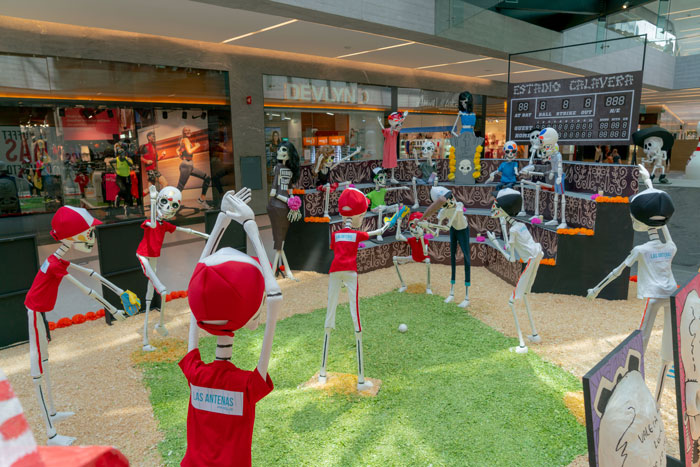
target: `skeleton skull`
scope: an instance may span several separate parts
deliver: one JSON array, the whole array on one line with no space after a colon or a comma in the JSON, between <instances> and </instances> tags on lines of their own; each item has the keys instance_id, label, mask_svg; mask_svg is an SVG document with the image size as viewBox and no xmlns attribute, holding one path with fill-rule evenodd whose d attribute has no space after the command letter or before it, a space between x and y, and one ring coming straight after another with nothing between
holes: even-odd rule
<instances>
[{"instance_id":1,"label":"skeleton skull","mask_svg":"<svg viewBox=\"0 0 700 467\"><path fill-rule=\"evenodd\" d=\"M535 129L531 131L529 135L529 139L531 147L539 148L540 144L539 133L540 135L540 130L536 129Z\"/></svg>"},{"instance_id":2,"label":"skeleton skull","mask_svg":"<svg viewBox=\"0 0 700 467\"><path fill-rule=\"evenodd\" d=\"M556 130L552 128L546 128L540 132L539 137L540 143L545 154L549 159L553 155L558 151L558 134Z\"/></svg>"},{"instance_id":3,"label":"skeleton skull","mask_svg":"<svg viewBox=\"0 0 700 467\"><path fill-rule=\"evenodd\" d=\"M650 157L654 156L660 152L663 146L663 142L662 138L654 136L655 137L649 137L644 140L643 150L646 155Z\"/></svg>"},{"instance_id":4,"label":"skeleton skull","mask_svg":"<svg viewBox=\"0 0 700 467\"><path fill-rule=\"evenodd\" d=\"M401 127L405 119L406 115L399 112L392 112L388 118L388 122L390 126L393 131L398 131Z\"/></svg>"},{"instance_id":5,"label":"skeleton skull","mask_svg":"<svg viewBox=\"0 0 700 467\"><path fill-rule=\"evenodd\" d=\"M78 251L89 253L92 252L95 242L94 227L90 227L90 228L78 234L71 237L66 238L61 241L63 243L67 243L70 247L74 248Z\"/></svg>"},{"instance_id":6,"label":"skeleton skull","mask_svg":"<svg viewBox=\"0 0 700 467\"><path fill-rule=\"evenodd\" d=\"M429 158L433 156L434 153L436 148L435 143L429 140L425 140L427 141L424 141L421 147L422 156L425 158Z\"/></svg>"},{"instance_id":7,"label":"skeleton skull","mask_svg":"<svg viewBox=\"0 0 700 467\"><path fill-rule=\"evenodd\" d=\"M182 194L176 187L169 186L162 189L158 194L156 201L156 208L159 219L171 219L174 217L181 206L182 198Z\"/></svg>"},{"instance_id":8,"label":"skeleton skull","mask_svg":"<svg viewBox=\"0 0 700 467\"><path fill-rule=\"evenodd\" d=\"M379 168L375 169L375 174L373 178L374 184L375 182L375 187L378 189L386 186L386 174L383 169Z\"/></svg>"},{"instance_id":9,"label":"skeleton skull","mask_svg":"<svg viewBox=\"0 0 700 467\"><path fill-rule=\"evenodd\" d=\"M409 221L408 226L409 230L411 234L412 235L417 238L422 236L424 233L424 229L418 224L419 220L417 219L413 219Z\"/></svg>"},{"instance_id":10,"label":"skeleton skull","mask_svg":"<svg viewBox=\"0 0 700 467\"><path fill-rule=\"evenodd\" d=\"M290 158L289 153L288 147L286 145L282 145L278 148L277 155L277 160L281 162L287 161Z\"/></svg>"},{"instance_id":11,"label":"skeleton skull","mask_svg":"<svg viewBox=\"0 0 700 467\"><path fill-rule=\"evenodd\" d=\"M506 159L510 161L514 160L517 156L518 148L516 143L512 141L509 141L505 143L504 148L504 154Z\"/></svg>"},{"instance_id":12,"label":"skeleton skull","mask_svg":"<svg viewBox=\"0 0 700 467\"><path fill-rule=\"evenodd\" d=\"M472 165L471 160L467 159L462 159L459 164L458 168L460 172L464 175L468 175L472 170Z\"/></svg>"}]
</instances>

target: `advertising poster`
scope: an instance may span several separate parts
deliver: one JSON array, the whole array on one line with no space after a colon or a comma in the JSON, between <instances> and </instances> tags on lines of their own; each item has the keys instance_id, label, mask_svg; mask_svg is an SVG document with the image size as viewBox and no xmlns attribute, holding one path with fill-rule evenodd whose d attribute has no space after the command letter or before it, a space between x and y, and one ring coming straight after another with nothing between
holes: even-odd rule
<instances>
[{"instance_id":1,"label":"advertising poster","mask_svg":"<svg viewBox=\"0 0 700 467\"><path fill-rule=\"evenodd\" d=\"M700 382L700 274L698 274L684 287L678 290L671 299L676 392L679 438L679 447L682 464L687 467L700 465L700 413L699 408Z\"/></svg>"},{"instance_id":2,"label":"advertising poster","mask_svg":"<svg viewBox=\"0 0 700 467\"><path fill-rule=\"evenodd\" d=\"M157 157L155 169L161 174L160 181L166 185L178 187L183 192L183 204L192 207L197 207L193 202L205 191L207 199L211 199L211 177L207 114L200 111L159 111L155 111L155 123L138 129L139 152L141 156L143 173L148 176L143 158L149 159ZM144 180L145 188L149 185L148 180Z\"/></svg>"}]
</instances>

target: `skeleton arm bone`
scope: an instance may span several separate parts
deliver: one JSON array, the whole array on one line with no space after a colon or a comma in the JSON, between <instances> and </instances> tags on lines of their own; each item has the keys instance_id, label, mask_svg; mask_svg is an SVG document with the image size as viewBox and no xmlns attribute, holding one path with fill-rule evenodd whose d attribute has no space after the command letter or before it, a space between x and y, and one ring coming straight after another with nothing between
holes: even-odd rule
<instances>
[{"instance_id":1,"label":"skeleton arm bone","mask_svg":"<svg viewBox=\"0 0 700 467\"><path fill-rule=\"evenodd\" d=\"M451 129L451 133L455 136L459 136L455 131L455 129L457 125L460 120L460 116L459 114L456 118L452 128Z\"/></svg>"},{"instance_id":2,"label":"skeleton arm bone","mask_svg":"<svg viewBox=\"0 0 700 467\"><path fill-rule=\"evenodd\" d=\"M507 250L502 247L495 236L493 232L488 231L487 235L490 241L496 250L502 254L509 262L515 262L515 257L513 249L512 244L508 243L505 243Z\"/></svg>"},{"instance_id":3,"label":"skeleton arm bone","mask_svg":"<svg viewBox=\"0 0 700 467\"><path fill-rule=\"evenodd\" d=\"M157 189L154 185L149 186L150 206L150 221L147 222L146 225L151 228L156 228L157 226L156 199L158 194Z\"/></svg>"},{"instance_id":4,"label":"skeleton arm bone","mask_svg":"<svg viewBox=\"0 0 700 467\"><path fill-rule=\"evenodd\" d=\"M176 230L182 232L200 237L205 239L209 239L209 234L203 233L205 232L201 232L188 228L176 227Z\"/></svg>"},{"instance_id":5,"label":"skeleton arm bone","mask_svg":"<svg viewBox=\"0 0 700 467\"><path fill-rule=\"evenodd\" d=\"M289 198L281 194L278 194L276 189L274 188L272 188L270 193L270 197L273 197L285 203L287 203L289 199Z\"/></svg>"},{"instance_id":6,"label":"skeleton arm bone","mask_svg":"<svg viewBox=\"0 0 700 467\"><path fill-rule=\"evenodd\" d=\"M382 118L378 116L377 119L381 128L384 129L385 129L384 125L383 124Z\"/></svg>"},{"instance_id":7,"label":"skeleton arm bone","mask_svg":"<svg viewBox=\"0 0 700 467\"><path fill-rule=\"evenodd\" d=\"M123 320L126 318L123 311L119 310L110 303L96 291L86 286L70 274L67 274L65 277L79 289L83 293L87 296L92 298L98 302L118 320Z\"/></svg>"},{"instance_id":8,"label":"skeleton arm bone","mask_svg":"<svg viewBox=\"0 0 700 467\"><path fill-rule=\"evenodd\" d=\"M587 298L590 299L596 298L603 288L604 288L614 280L620 276L627 265L632 263L632 261L636 261L636 254L630 254L624 262L614 269L597 285L593 288L588 290Z\"/></svg>"},{"instance_id":9,"label":"skeleton arm bone","mask_svg":"<svg viewBox=\"0 0 700 467\"><path fill-rule=\"evenodd\" d=\"M105 286L119 296L125 292L123 290L114 284L103 277L98 273L94 270L73 263L69 263L69 267L77 270L83 273L88 275L89 277L93 277L98 280L101 284Z\"/></svg>"},{"instance_id":10,"label":"skeleton arm bone","mask_svg":"<svg viewBox=\"0 0 700 467\"><path fill-rule=\"evenodd\" d=\"M346 161L350 159L361 152L362 148L358 147L354 152L343 157L337 162L336 162L331 166L329 170L331 170L338 166L341 163Z\"/></svg>"}]
</instances>

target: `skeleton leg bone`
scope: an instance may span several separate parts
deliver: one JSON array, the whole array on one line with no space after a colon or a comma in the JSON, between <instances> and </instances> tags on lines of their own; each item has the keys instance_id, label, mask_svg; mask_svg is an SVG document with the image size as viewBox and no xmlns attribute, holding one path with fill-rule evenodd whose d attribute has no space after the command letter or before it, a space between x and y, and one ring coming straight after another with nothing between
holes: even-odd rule
<instances>
[{"instance_id":1,"label":"skeleton leg bone","mask_svg":"<svg viewBox=\"0 0 700 467\"><path fill-rule=\"evenodd\" d=\"M514 319L519 341L519 346L510 349L510 350L520 354L527 353L528 349L524 342L516 311L515 306L514 298L511 296L509 303Z\"/></svg>"},{"instance_id":2,"label":"skeleton leg bone","mask_svg":"<svg viewBox=\"0 0 700 467\"><path fill-rule=\"evenodd\" d=\"M282 248L281 252L281 256L283 264L285 268L285 273L287 277L291 280L295 281L299 281L294 276L288 263L284 250ZM284 247L284 242L283 245Z\"/></svg>"},{"instance_id":3,"label":"skeleton leg bone","mask_svg":"<svg viewBox=\"0 0 700 467\"><path fill-rule=\"evenodd\" d=\"M406 260L412 257L393 256L393 261L398 276L401 284L401 286L398 290L398 292L404 292L407 288L405 283L400 273L399 264L405 264L409 261Z\"/></svg>"},{"instance_id":4,"label":"skeleton leg bone","mask_svg":"<svg viewBox=\"0 0 700 467\"><path fill-rule=\"evenodd\" d=\"M412 177L412 187L414 199L414 203L412 207L413 211L419 208L419 203L418 199L417 190L416 177Z\"/></svg>"},{"instance_id":5,"label":"skeleton leg bone","mask_svg":"<svg viewBox=\"0 0 700 467\"><path fill-rule=\"evenodd\" d=\"M426 294L432 295L433 293L431 289L430 272L430 258L426 258L424 262L426 263L427 276L426 281Z\"/></svg>"},{"instance_id":6,"label":"skeleton leg bone","mask_svg":"<svg viewBox=\"0 0 700 467\"><path fill-rule=\"evenodd\" d=\"M165 295L167 294L167 289L158 278L156 274L157 262L157 258L145 257L137 254L137 258L141 264L143 272L149 280L146 298L146 313L144 319L143 351L152 351L156 349L149 344L148 333L148 317L153 294L155 289L161 296L160 317L159 322L155 327L156 332L163 336L167 336L168 332L164 324L164 320L166 305Z\"/></svg>"},{"instance_id":7,"label":"skeleton leg bone","mask_svg":"<svg viewBox=\"0 0 700 467\"><path fill-rule=\"evenodd\" d=\"M395 177L395 168L392 168L391 171L391 175L390 182L394 184L396 184L400 183Z\"/></svg>"},{"instance_id":8,"label":"skeleton leg bone","mask_svg":"<svg viewBox=\"0 0 700 467\"><path fill-rule=\"evenodd\" d=\"M328 183L324 185L324 217L329 217L329 210L330 188L330 184Z\"/></svg>"},{"instance_id":9,"label":"skeleton leg bone","mask_svg":"<svg viewBox=\"0 0 700 467\"><path fill-rule=\"evenodd\" d=\"M558 216L559 198L559 194L555 193L554 196L554 205L553 216L551 220L546 222L545 225L556 225L557 223Z\"/></svg>"},{"instance_id":10,"label":"skeleton leg bone","mask_svg":"<svg viewBox=\"0 0 700 467\"><path fill-rule=\"evenodd\" d=\"M565 194L561 194L561 223L558 225L557 229L564 229L568 228L568 226L566 222L565 211L566 213L566 196Z\"/></svg>"},{"instance_id":11,"label":"skeleton leg bone","mask_svg":"<svg viewBox=\"0 0 700 467\"><path fill-rule=\"evenodd\" d=\"M523 301L525 305L532 331L532 334L526 336L530 342L537 343L541 343L541 338L537 332L533 318L531 312L528 299L528 293L523 295Z\"/></svg>"},{"instance_id":12,"label":"skeleton leg bone","mask_svg":"<svg viewBox=\"0 0 700 467\"><path fill-rule=\"evenodd\" d=\"M327 382L327 375L326 370L329 342L331 332L335 327L335 315L341 286L342 282L340 273L334 272L329 275L327 311L324 327L325 329L321 368L319 372L319 383L324 384Z\"/></svg>"}]
</instances>

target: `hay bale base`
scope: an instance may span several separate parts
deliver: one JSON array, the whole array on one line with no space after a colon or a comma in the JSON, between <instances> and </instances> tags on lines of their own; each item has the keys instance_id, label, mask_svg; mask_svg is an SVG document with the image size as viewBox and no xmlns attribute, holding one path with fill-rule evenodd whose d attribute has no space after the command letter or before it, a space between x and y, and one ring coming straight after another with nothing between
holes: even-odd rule
<instances>
[{"instance_id":1,"label":"hay bale base","mask_svg":"<svg viewBox=\"0 0 700 467\"><path fill-rule=\"evenodd\" d=\"M329 395L338 394L348 395L353 394L364 396L376 397L382 385L382 380L371 378L364 378L373 383L373 387L369 389L361 391L357 391L357 375L351 374L331 372L327 372L327 382L324 384L318 382L319 372L316 372L309 380L299 385L299 389L312 389L322 391Z\"/></svg>"}]
</instances>

